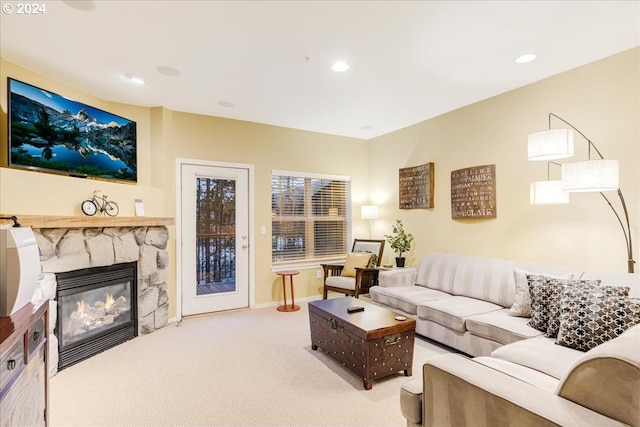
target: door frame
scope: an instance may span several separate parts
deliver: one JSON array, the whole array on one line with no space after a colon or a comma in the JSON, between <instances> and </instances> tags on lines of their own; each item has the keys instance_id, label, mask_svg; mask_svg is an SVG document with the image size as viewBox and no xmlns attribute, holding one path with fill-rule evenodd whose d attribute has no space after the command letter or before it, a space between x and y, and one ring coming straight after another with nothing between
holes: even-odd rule
<instances>
[{"instance_id":1,"label":"door frame","mask_svg":"<svg viewBox=\"0 0 640 427\"><path fill-rule=\"evenodd\" d=\"M248 285L249 299L248 303L250 309L255 307L255 243L254 234L255 229L254 184L254 165L250 164L212 161L198 159L180 158L176 158L174 175L175 188L176 246L176 317L180 322L183 318L182 311L182 292L183 288L182 279L182 205L181 201L182 191L182 165L209 166L223 168L247 169L248 173L248 204L249 238Z\"/></svg>"}]
</instances>

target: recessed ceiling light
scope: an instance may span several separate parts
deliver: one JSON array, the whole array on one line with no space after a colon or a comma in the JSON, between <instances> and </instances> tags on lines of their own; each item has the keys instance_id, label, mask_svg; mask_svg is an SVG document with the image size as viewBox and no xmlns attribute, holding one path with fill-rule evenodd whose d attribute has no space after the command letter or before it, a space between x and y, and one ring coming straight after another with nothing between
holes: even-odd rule
<instances>
[{"instance_id":1,"label":"recessed ceiling light","mask_svg":"<svg viewBox=\"0 0 640 427\"><path fill-rule=\"evenodd\" d=\"M217 105L222 107L229 108L234 107L234 103L233 103L229 101L219 101L217 104Z\"/></svg>"},{"instance_id":2,"label":"recessed ceiling light","mask_svg":"<svg viewBox=\"0 0 640 427\"><path fill-rule=\"evenodd\" d=\"M175 77L180 75L180 73L177 69L167 66L161 66L157 68L157 70L160 74L171 77Z\"/></svg>"},{"instance_id":3,"label":"recessed ceiling light","mask_svg":"<svg viewBox=\"0 0 640 427\"><path fill-rule=\"evenodd\" d=\"M372 126L370 125L365 125L360 127L360 130L366 131L367 130L371 130L372 128Z\"/></svg>"},{"instance_id":4,"label":"recessed ceiling light","mask_svg":"<svg viewBox=\"0 0 640 427\"><path fill-rule=\"evenodd\" d=\"M332 70L336 71L337 72L343 72L349 69L350 67L348 64L342 61L336 61L332 66Z\"/></svg>"},{"instance_id":5,"label":"recessed ceiling light","mask_svg":"<svg viewBox=\"0 0 640 427\"><path fill-rule=\"evenodd\" d=\"M516 58L515 61L516 63L521 64L527 63L532 61L536 59L536 55L531 53L527 54L524 54Z\"/></svg>"},{"instance_id":6,"label":"recessed ceiling light","mask_svg":"<svg viewBox=\"0 0 640 427\"><path fill-rule=\"evenodd\" d=\"M144 85L145 83L145 79L142 77L132 74L126 74L127 79L128 79L132 82L139 85Z\"/></svg>"}]
</instances>

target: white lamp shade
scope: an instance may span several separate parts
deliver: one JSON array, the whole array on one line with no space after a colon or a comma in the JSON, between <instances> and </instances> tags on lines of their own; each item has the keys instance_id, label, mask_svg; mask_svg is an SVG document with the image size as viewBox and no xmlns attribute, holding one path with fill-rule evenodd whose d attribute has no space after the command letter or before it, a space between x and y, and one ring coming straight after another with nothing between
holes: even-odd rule
<instances>
[{"instance_id":1,"label":"white lamp shade","mask_svg":"<svg viewBox=\"0 0 640 427\"><path fill-rule=\"evenodd\" d=\"M532 182L530 186L530 202L533 205L548 204L564 204L569 203L569 197L570 193L562 190L562 180L550 180L548 181L542 181Z\"/></svg>"},{"instance_id":2,"label":"white lamp shade","mask_svg":"<svg viewBox=\"0 0 640 427\"><path fill-rule=\"evenodd\" d=\"M602 159L567 163L562 165L562 174L563 190L571 192L592 192L615 191L619 189L619 176L618 161Z\"/></svg>"},{"instance_id":3,"label":"white lamp shade","mask_svg":"<svg viewBox=\"0 0 640 427\"><path fill-rule=\"evenodd\" d=\"M542 161L565 158L573 156L574 148L573 130L569 129L552 129L550 130L533 133L528 136L528 160L535 161Z\"/></svg>"},{"instance_id":4,"label":"white lamp shade","mask_svg":"<svg viewBox=\"0 0 640 427\"><path fill-rule=\"evenodd\" d=\"M361 218L364 219L378 219L378 206L374 205L364 205L362 206L361 207Z\"/></svg>"}]
</instances>

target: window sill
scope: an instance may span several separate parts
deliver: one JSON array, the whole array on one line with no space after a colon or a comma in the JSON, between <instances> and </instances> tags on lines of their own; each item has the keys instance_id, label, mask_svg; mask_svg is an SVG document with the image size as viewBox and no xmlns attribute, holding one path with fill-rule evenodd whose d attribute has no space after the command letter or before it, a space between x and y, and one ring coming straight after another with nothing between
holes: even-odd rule
<instances>
[{"instance_id":1,"label":"window sill","mask_svg":"<svg viewBox=\"0 0 640 427\"><path fill-rule=\"evenodd\" d=\"M272 271L275 272L290 270L311 270L322 269L321 264L336 264L340 265L345 263L346 258L337 258L339 259L321 260L310 261L300 262L295 262L284 264L272 265Z\"/></svg>"}]
</instances>

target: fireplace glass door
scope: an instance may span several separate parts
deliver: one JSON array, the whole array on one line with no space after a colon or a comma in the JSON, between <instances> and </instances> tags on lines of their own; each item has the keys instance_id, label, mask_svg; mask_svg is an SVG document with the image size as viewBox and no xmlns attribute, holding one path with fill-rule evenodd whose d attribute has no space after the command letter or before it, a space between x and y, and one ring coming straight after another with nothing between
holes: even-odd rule
<instances>
[{"instance_id":1,"label":"fireplace glass door","mask_svg":"<svg viewBox=\"0 0 640 427\"><path fill-rule=\"evenodd\" d=\"M56 274L58 313L56 328L59 350L59 370L137 336L137 263L127 263L104 267L91 268Z\"/></svg>"},{"instance_id":2,"label":"fireplace glass door","mask_svg":"<svg viewBox=\"0 0 640 427\"><path fill-rule=\"evenodd\" d=\"M67 296L62 296L58 302L62 308L60 321L61 329L59 337L61 346L67 346L96 336L107 330L120 327L127 324L132 320L131 311L131 281L81 291Z\"/></svg>"}]
</instances>

